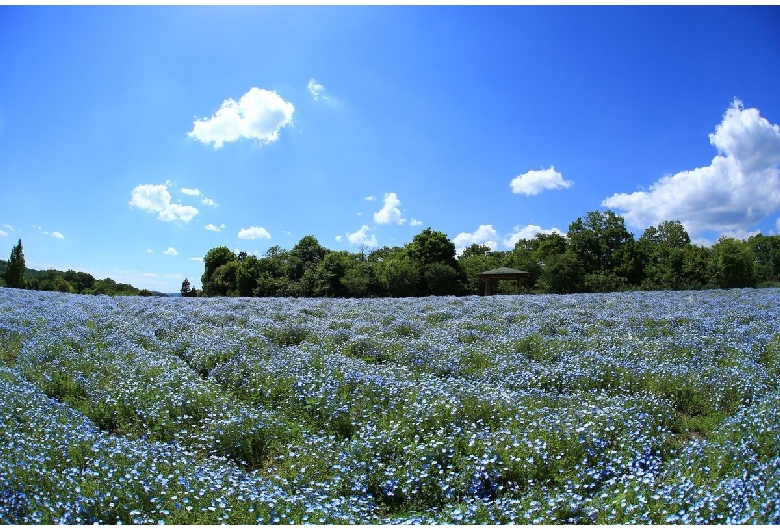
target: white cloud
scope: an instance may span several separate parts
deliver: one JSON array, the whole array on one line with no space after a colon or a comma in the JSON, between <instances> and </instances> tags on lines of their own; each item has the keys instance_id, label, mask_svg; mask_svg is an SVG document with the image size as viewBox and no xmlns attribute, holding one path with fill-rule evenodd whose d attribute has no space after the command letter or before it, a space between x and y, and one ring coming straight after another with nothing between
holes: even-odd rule
<instances>
[{"instance_id":1,"label":"white cloud","mask_svg":"<svg viewBox=\"0 0 780 530\"><path fill-rule=\"evenodd\" d=\"M0 230L0 237L7 237L8 235L8 233L2 230Z\"/></svg>"},{"instance_id":2,"label":"white cloud","mask_svg":"<svg viewBox=\"0 0 780 530\"><path fill-rule=\"evenodd\" d=\"M267 230L261 227L252 226L249 228L244 228L239 231L237 237L240 239L246 239L248 240L261 238L270 239L271 236Z\"/></svg>"},{"instance_id":3,"label":"white cloud","mask_svg":"<svg viewBox=\"0 0 780 530\"><path fill-rule=\"evenodd\" d=\"M199 212L195 207L176 203L171 203L171 196L167 188L167 183L159 185L145 184L136 186L131 193L130 205L152 213L158 213L158 219L165 221L170 221L179 220L185 222L189 222Z\"/></svg>"},{"instance_id":4,"label":"white cloud","mask_svg":"<svg viewBox=\"0 0 780 530\"><path fill-rule=\"evenodd\" d=\"M401 217L401 212L398 206L402 205L396 194L396 193L393 192L384 194L384 203L382 209L381 209L373 214L374 221L380 224L389 224L394 223L399 225L403 224L407 221Z\"/></svg>"},{"instance_id":5,"label":"white cloud","mask_svg":"<svg viewBox=\"0 0 780 530\"><path fill-rule=\"evenodd\" d=\"M219 226L217 226L213 224L209 224L205 226L205 229L210 231L219 232L223 229L225 228L225 227L224 223Z\"/></svg>"},{"instance_id":6,"label":"white cloud","mask_svg":"<svg viewBox=\"0 0 780 530\"><path fill-rule=\"evenodd\" d=\"M735 100L714 132L709 135L710 143L718 150L710 165L665 176L650 186L650 192L617 193L601 202L607 208L623 210L623 216L628 224L642 229L666 220L680 220L692 237L708 230L725 232L746 229L780 208L780 127L771 124L754 108L744 109L740 101Z\"/></svg>"},{"instance_id":7,"label":"white cloud","mask_svg":"<svg viewBox=\"0 0 780 530\"><path fill-rule=\"evenodd\" d=\"M360 245L374 248L378 246L378 245L375 233L368 237L368 232L369 228L367 225L363 225L359 230L351 234L347 233L346 235L348 240L350 244L355 245Z\"/></svg>"},{"instance_id":8,"label":"white cloud","mask_svg":"<svg viewBox=\"0 0 780 530\"><path fill-rule=\"evenodd\" d=\"M180 188L180 192L186 195L195 196L200 196L201 194L200 190L198 189Z\"/></svg>"},{"instance_id":9,"label":"white cloud","mask_svg":"<svg viewBox=\"0 0 780 530\"><path fill-rule=\"evenodd\" d=\"M476 231L472 233L461 232L452 240L458 250L457 253L460 254L468 247L473 244L487 245L492 250L496 250L497 244L496 240L498 237L498 232L490 224L486 225L480 225Z\"/></svg>"},{"instance_id":10,"label":"white cloud","mask_svg":"<svg viewBox=\"0 0 780 530\"><path fill-rule=\"evenodd\" d=\"M536 195L545 190L554 189L568 188L572 186L574 182L564 180L560 172L556 172L553 165L549 169L543 170L532 170L520 175L516 176L510 183L513 193L528 195Z\"/></svg>"},{"instance_id":11,"label":"white cloud","mask_svg":"<svg viewBox=\"0 0 780 530\"><path fill-rule=\"evenodd\" d=\"M191 257L187 260L198 262L202 262L205 260L201 257Z\"/></svg>"},{"instance_id":12,"label":"white cloud","mask_svg":"<svg viewBox=\"0 0 780 530\"><path fill-rule=\"evenodd\" d=\"M363 199L366 201L375 201L376 199L376 197L372 196L367 196Z\"/></svg>"},{"instance_id":13,"label":"white cloud","mask_svg":"<svg viewBox=\"0 0 780 530\"><path fill-rule=\"evenodd\" d=\"M217 207L218 205L216 202L209 198L204 197L201 202L205 205L213 207Z\"/></svg>"},{"instance_id":14,"label":"white cloud","mask_svg":"<svg viewBox=\"0 0 780 530\"><path fill-rule=\"evenodd\" d=\"M336 241L339 242L342 240L342 236L340 235L336 235L335 238Z\"/></svg>"},{"instance_id":15,"label":"white cloud","mask_svg":"<svg viewBox=\"0 0 780 530\"><path fill-rule=\"evenodd\" d=\"M281 129L292 123L294 108L293 104L286 101L275 92L253 87L236 102L233 98L226 99L213 117L196 120L193 129L187 135L198 140L205 144L213 143L215 148L221 148L225 142L235 141L244 138L252 138L257 140L259 145L264 145L277 140Z\"/></svg>"},{"instance_id":16,"label":"white cloud","mask_svg":"<svg viewBox=\"0 0 780 530\"><path fill-rule=\"evenodd\" d=\"M410 226L418 226L423 224L422 222L413 218L412 218L410 222Z\"/></svg>"},{"instance_id":17,"label":"white cloud","mask_svg":"<svg viewBox=\"0 0 780 530\"><path fill-rule=\"evenodd\" d=\"M45 234L50 235L55 238L60 240L65 239L65 236L59 232L57 231L49 233L48 232L44 232Z\"/></svg>"},{"instance_id":18,"label":"white cloud","mask_svg":"<svg viewBox=\"0 0 780 530\"><path fill-rule=\"evenodd\" d=\"M178 253L175 248L171 247L170 246L167 250L163 251L163 254L166 255L174 255L172 256L178 255Z\"/></svg>"},{"instance_id":19,"label":"white cloud","mask_svg":"<svg viewBox=\"0 0 780 530\"><path fill-rule=\"evenodd\" d=\"M307 88L310 93L315 101L321 100L331 105L337 104L337 100L332 95L326 94L327 90L322 84L316 81L313 77L307 84Z\"/></svg>"},{"instance_id":20,"label":"white cloud","mask_svg":"<svg viewBox=\"0 0 780 530\"><path fill-rule=\"evenodd\" d=\"M8 230L12 232L15 231L15 230L12 225L8 224L4 224L3 227Z\"/></svg>"},{"instance_id":21,"label":"white cloud","mask_svg":"<svg viewBox=\"0 0 780 530\"><path fill-rule=\"evenodd\" d=\"M317 100L321 92L326 88L321 84L316 81L313 77L307 84L307 88L315 100Z\"/></svg>"},{"instance_id":22,"label":"white cloud","mask_svg":"<svg viewBox=\"0 0 780 530\"><path fill-rule=\"evenodd\" d=\"M512 233L504 238L502 242L506 248L514 248L515 245L519 240L524 239L529 240L534 238L538 233L549 234L556 233L565 236L566 234L558 228L543 229L539 226L530 224L523 227L515 226Z\"/></svg>"},{"instance_id":23,"label":"white cloud","mask_svg":"<svg viewBox=\"0 0 780 530\"><path fill-rule=\"evenodd\" d=\"M154 250L152 249L147 249L146 252L149 253L154 253Z\"/></svg>"},{"instance_id":24,"label":"white cloud","mask_svg":"<svg viewBox=\"0 0 780 530\"><path fill-rule=\"evenodd\" d=\"M761 233L761 230L757 230L749 231L743 229L734 230L722 233L721 236L745 241L750 237Z\"/></svg>"}]
</instances>

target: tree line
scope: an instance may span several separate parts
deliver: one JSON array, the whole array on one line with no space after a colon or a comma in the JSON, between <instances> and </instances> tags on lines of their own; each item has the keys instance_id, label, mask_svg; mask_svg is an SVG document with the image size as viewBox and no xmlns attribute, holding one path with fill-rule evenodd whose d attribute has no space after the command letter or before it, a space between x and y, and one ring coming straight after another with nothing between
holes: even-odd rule
<instances>
[{"instance_id":1,"label":"tree line","mask_svg":"<svg viewBox=\"0 0 780 530\"><path fill-rule=\"evenodd\" d=\"M64 272L52 269L41 271L26 268L22 243L21 238L13 248L8 261L0 260L0 286L46 291L54 291L83 294L103 294L113 296L117 295L132 296L158 296L163 294L143 289L139 289L129 284L119 283L110 278L96 279L89 273L70 270Z\"/></svg>"},{"instance_id":2,"label":"tree line","mask_svg":"<svg viewBox=\"0 0 780 530\"><path fill-rule=\"evenodd\" d=\"M520 239L510 251L494 251L485 245L473 244L457 257L454 242L441 232L426 228L404 246L382 247L369 252L334 251L323 246L311 235L305 236L289 251L274 245L261 257L233 251L225 246L213 248L205 255L201 292L193 291L187 278L182 286L182 296L374 297L391 296L465 295L482 294L485 288L477 273L504 266L529 272L523 292L544 293L605 292L634 289L661 290L780 286L780 236L753 235L746 241L723 237L710 247L693 244L680 221L666 221L646 229L638 240L626 228L623 218L608 210L590 212L570 224L566 235L538 233L533 239ZM499 282L496 293L517 293L517 288L513 282Z\"/></svg>"}]
</instances>

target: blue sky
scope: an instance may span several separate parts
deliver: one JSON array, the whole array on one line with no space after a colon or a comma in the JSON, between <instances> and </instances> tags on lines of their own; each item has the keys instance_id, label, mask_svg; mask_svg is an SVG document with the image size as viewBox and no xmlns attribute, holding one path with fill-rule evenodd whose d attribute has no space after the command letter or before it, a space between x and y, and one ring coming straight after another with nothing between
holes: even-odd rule
<instances>
[{"instance_id":1,"label":"blue sky","mask_svg":"<svg viewBox=\"0 0 780 530\"><path fill-rule=\"evenodd\" d=\"M220 245L261 255L274 244L289 250L306 234L333 250L404 245L427 226L445 233L461 248L477 241L503 251L539 231L567 231L569 224L589 211L614 209L638 239L645 227L674 219L682 221L695 242L712 243L721 235L780 234L780 9L776 7L397 6L85 7L0 7L0 254L5 260L21 237L28 267L81 270L153 290L177 292L185 276L199 287L205 252Z\"/></svg>"}]
</instances>

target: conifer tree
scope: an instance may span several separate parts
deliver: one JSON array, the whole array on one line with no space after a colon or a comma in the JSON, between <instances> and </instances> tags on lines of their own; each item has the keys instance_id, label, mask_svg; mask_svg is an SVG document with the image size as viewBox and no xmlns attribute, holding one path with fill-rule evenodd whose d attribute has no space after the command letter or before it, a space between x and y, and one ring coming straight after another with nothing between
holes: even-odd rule
<instances>
[{"instance_id":1,"label":"conifer tree","mask_svg":"<svg viewBox=\"0 0 780 530\"><path fill-rule=\"evenodd\" d=\"M18 288L24 288L26 283L25 280L25 269L26 269L22 245L21 239L19 239L17 245L13 247L7 266L5 273L6 286Z\"/></svg>"}]
</instances>

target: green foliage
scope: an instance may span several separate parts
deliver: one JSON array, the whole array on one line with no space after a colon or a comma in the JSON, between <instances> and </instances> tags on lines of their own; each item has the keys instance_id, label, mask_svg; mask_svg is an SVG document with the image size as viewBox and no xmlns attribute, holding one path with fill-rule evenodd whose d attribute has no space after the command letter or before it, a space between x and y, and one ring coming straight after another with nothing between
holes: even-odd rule
<instances>
[{"instance_id":1,"label":"green foliage","mask_svg":"<svg viewBox=\"0 0 780 530\"><path fill-rule=\"evenodd\" d=\"M5 270L4 278L7 286L14 288L26 288L25 272L26 266L21 239L19 239L17 244L12 249L10 257Z\"/></svg>"},{"instance_id":2,"label":"green foliage","mask_svg":"<svg viewBox=\"0 0 780 530\"><path fill-rule=\"evenodd\" d=\"M731 288L750 287L755 285L755 260L747 243L731 238L720 238L717 244L712 247L713 257L711 264L711 276L714 283L723 288Z\"/></svg>"},{"instance_id":3,"label":"green foliage","mask_svg":"<svg viewBox=\"0 0 780 530\"><path fill-rule=\"evenodd\" d=\"M679 220L666 221L646 229L638 240L626 229L623 218L609 210L590 212L570 224L568 234L538 232L534 238L518 240L511 251L491 251L487 245L473 244L456 257L454 244L444 233L427 228L418 234L404 247L381 247L369 253L328 250L311 235L303 237L290 251L272 246L261 259L242 252L237 256L225 246L211 249L204 260L203 295L210 296L321 297L403 297L441 295L482 295L485 287L478 273L504 266L529 272L520 292L565 294L579 292L608 292L632 289L659 290L697 289L716 287L768 286L780 283L780 236L753 236L746 242L725 238L711 248L691 244L689 235ZM66 276L68 284L51 280L46 288L79 292L87 283ZM518 291L515 282L495 282L493 293L514 295Z\"/></svg>"}]
</instances>

